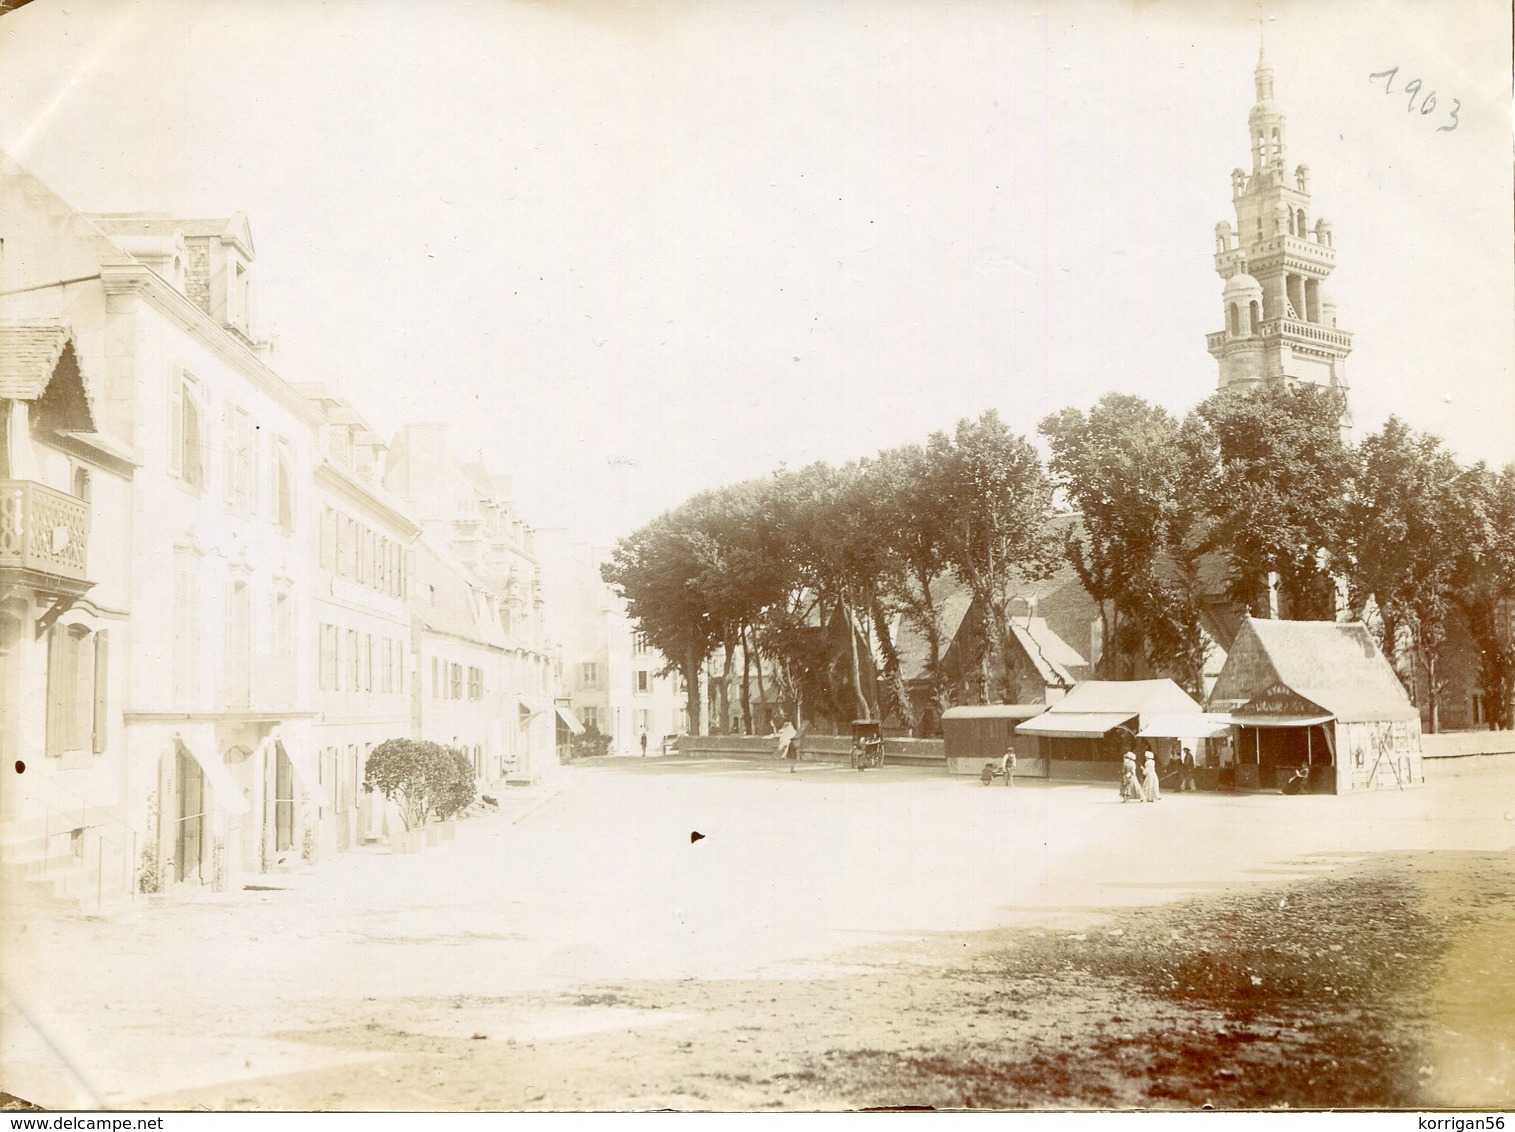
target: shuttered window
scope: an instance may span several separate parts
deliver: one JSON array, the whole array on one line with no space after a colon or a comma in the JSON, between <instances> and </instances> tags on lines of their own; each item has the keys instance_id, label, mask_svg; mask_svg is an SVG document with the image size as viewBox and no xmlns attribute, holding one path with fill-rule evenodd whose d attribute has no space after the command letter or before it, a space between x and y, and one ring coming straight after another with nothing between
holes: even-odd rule
<instances>
[{"instance_id":1,"label":"shuttered window","mask_svg":"<svg viewBox=\"0 0 1515 1132\"><path fill-rule=\"evenodd\" d=\"M199 573L201 564L198 557L187 551L176 553L174 571L173 622L174 627L173 680L174 700L180 706L191 706L198 700L200 660L199 656L200 624L199 597Z\"/></svg>"},{"instance_id":2,"label":"shuttered window","mask_svg":"<svg viewBox=\"0 0 1515 1132\"><path fill-rule=\"evenodd\" d=\"M280 444L276 449L276 457L273 463L274 488L272 500L275 520L284 531L293 531L295 525L294 510L293 481L289 456Z\"/></svg>"},{"instance_id":3,"label":"shuttered window","mask_svg":"<svg viewBox=\"0 0 1515 1132\"><path fill-rule=\"evenodd\" d=\"M320 531L320 565L323 569L334 570L336 563L336 529L337 517L332 508L328 507L323 510Z\"/></svg>"},{"instance_id":4,"label":"shuttered window","mask_svg":"<svg viewBox=\"0 0 1515 1132\"><path fill-rule=\"evenodd\" d=\"M169 438L167 446L168 466L170 475L182 476L184 472L183 456L185 435L184 416L185 379L181 371L175 370L171 373L168 398L169 410Z\"/></svg>"},{"instance_id":5,"label":"shuttered window","mask_svg":"<svg viewBox=\"0 0 1515 1132\"><path fill-rule=\"evenodd\" d=\"M92 707L93 723L92 727L93 737L92 750L96 755L107 750L109 731L108 708L109 692L108 669L108 656L109 634L103 631L95 634L94 655L93 703Z\"/></svg>"},{"instance_id":6,"label":"shuttered window","mask_svg":"<svg viewBox=\"0 0 1515 1132\"><path fill-rule=\"evenodd\" d=\"M181 369L176 368L171 374L169 392L169 439L167 447L168 473L179 478L188 485L199 488L204 486L203 456L204 436L204 402L197 382Z\"/></svg>"},{"instance_id":7,"label":"shuttered window","mask_svg":"<svg viewBox=\"0 0 1515 1132\"><path fill-rule=\"evenodd\" d=\"M224 701L228 707L238 709L250 707L250 687L251 611L250 588L245 581L231 581L227 589L226 634L224 644L224 676L226 683Z\"/></svg>"}]
</instances>

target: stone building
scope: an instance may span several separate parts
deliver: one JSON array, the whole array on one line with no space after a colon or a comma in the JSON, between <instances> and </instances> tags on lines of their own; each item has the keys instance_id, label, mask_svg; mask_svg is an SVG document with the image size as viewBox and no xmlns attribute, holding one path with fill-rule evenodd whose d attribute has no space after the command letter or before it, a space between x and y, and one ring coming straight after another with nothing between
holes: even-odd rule
<instances>
[{"instance_id":1,"label":"stone building","mask_svg":"<svg viewBox=\"0 0 1515 1132\"><path fill-rule=\"evenodd\" d=\"M7 860L40 858L47 876L61 842L94 874L96 891L154 890L177 883L229 885L234 877L304 856L312 842L303 799L319 782L310 746L313 666L297 642L307 638L315 525L308 499L317 409L268 366L269 342L258 333L252 284L255 249L245 217L190 221L158 215L82 216L7 158L0 174L7 251L0 269L0 320L31 327L24 350L6 352L26 369L6 390L7 458L13 529L27 532L7 568L8 640L48 638L45 655L29 644L5 660L28 671L6 691L5 733L29 772L6 781Z\"/></svg>"},{"instance_id":2,"label":"stone building","mask_svg":"<svg viewBox=\"0 0 1515 1132\"><path fill-rule=\"evenodd\" d=\"M419 737L465 747L482 783L537 779L557 764L554 706L561 674L558 643L547 632L541 571L536 555L536 531L520 515L506 478L491 473L480 463L463 462L450 452L445 424L427 423L404 426L385 457L384 485L416 517L425 537L417 568L425 575L412 600L422 681L436 679L419 692L417 723ZM499 710L488 718L463 705L471 702ZM469 680L483 680L483 690Z\"/></svg>"},{"instance_id":3,"label":"stone building","mask_svg":"<svg viewBox=\"0 0 1515 1132\"><path fill-rule=\"evenodd\" d=\"M1224 329L1207 336L1207 347L1220 366L1219 389L1244 390L1271 383L1303 381L1347 391L1344 361L1351 348L1351 335L1338 327L1336 307L1323 285L1336 263L1332 227L1327 220L1313 216L1307 165L1288 170L1286 154L1286 120L1274 97L1274 73L1261 52L1255 72L1256 102L1248 116L1252 170L1234 169L1231 176L1236 229L1226 220L1216 225L1215 267L1225 283L1223 294Z\"/></svg>"},{"instance_id":4,"label":"stone building","mask_svg":"<svg viewBox=\"0 0 1515 1132\"><path fill-rule=\"evenodd\" d=\"M316 700L321 716L312 729L321 788L315 800L319 850L341 850L383 833L382 812L362 786L368 754L385 740L416 735L413 713L416 645L410 607L419 526L380 482L387 447L348 400L327 389L301 387L321 412L312 496L319 532L312 591Z\"/></svg>"},{"instance_id":5,"label":"stone building","mask_svg":"<svg viewBox=\"0 0 1515 1132\"><path fill-rule=\"evenodd\" d=\"M600 568L608 559L607 551L572 541L564 529L547 529L538 532L550 633L562 648L563 676L558 702L568 713L563 725L570 730L577 723L610 739L610 754L640 755L642 735L646 734L648 754L661 752L665 740L689 732L689 721L681 676L663 674L668 662L633 626L621 601L601 578Z\"/></svg>"}]
</instances>

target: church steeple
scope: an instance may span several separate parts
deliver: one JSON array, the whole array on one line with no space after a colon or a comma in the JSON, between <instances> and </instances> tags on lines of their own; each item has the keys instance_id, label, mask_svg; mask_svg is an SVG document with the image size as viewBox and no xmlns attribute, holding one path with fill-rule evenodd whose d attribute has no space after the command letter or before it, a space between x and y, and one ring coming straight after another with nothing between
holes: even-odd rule
<instances>
[{"instance_id":1,"label":"church steeple","mask_svg":"<svg viewBox=\"0 0 1515 1132\"><path fill-rule=\"evenodd\" d=\"M1264 383L1307 381L1347 391L1343 362L1351 348L1351 335L1337 327L1335 308L1321 286L1335 266L1332 226L1319 217L1310 223L1309 168L1298 164L1290 175L1285 162L1285 117L1275 101L1274 71L1260 46L1254 78L1257 99L1248 116L1253 170L1233 169L1231 177L1237 228L1225 220L1216 226L1216 270L1226 282L1223 294L1225 329L1207 336L1208 349L1220 364L1219 389L1248 389Z\"/></svg>"},{"instance_id":2,"label":"church steeple","mask_svg":"<svg viewBox=\"0 0 1515 1132\"><path fill-rule=\"evenodd\" d=\"M1265 45L1260 44L1258 60L1254 74L1258 103L1271 102L1274 96L1273 87L1274 74L1271 66L1266 62Z\"/></svg>"},{"instance_id":3,"label":"church steeple","mask_svg":"<svg viewBox=\"0 0 1515 1132\"><path fill-rule=\"evenodd\" d=\"M1267 62L1264 49L1260 47L1258 61L1254 76L1257 99L1249 115L1249 124L1252 141L1253 175L1264 173L1282 179L1285 169L1284 141L1285 119L1274 102L1274 72Z\"/></svg>"}]
</instances>

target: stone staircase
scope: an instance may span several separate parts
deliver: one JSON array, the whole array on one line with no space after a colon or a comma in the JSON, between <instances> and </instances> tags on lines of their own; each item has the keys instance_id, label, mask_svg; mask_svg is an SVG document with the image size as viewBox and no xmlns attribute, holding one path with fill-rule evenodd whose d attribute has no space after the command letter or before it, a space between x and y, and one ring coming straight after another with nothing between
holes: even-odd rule
<instances>
[{"instance_id":1,"label":"stone staircase","mask_svg":"<svg viewBox=\"0 0 1515 1132\"><path fill-rule=\"evenodd\" d=\"M8 910L21 911L36 905L70 908L92 914L129 896L133 839L130 831L113 811L84 805L68 813L49 811L0 823L0 893Z\"/></svg>"}]
</instances>

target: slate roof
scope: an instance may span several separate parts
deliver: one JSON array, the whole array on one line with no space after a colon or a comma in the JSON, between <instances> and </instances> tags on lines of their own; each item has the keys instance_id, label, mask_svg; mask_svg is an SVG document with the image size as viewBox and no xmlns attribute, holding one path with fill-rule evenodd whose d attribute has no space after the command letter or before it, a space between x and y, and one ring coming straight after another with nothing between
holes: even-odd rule
<instances>
[{"instance_id":1,"label":"slate roof","mask_svg":"<svg viewBox=\"0 0 1515 1132\"><path fill-rule=\"evenodd\" d=\"M1085 658L1069 645L1051 629L1043 617L1016 617L1011 619L1011 632L1047 684L1071 686L1088 673L1089 665Z\"/></svg>"},{"instance_id":2,"label":"slate roof","mask_svg":"<svg viewBox=\"0 0 1515 1132\"><path fill-rule=\"evenodd\" d=\"M931 594L939 612L939 620L942 627L941 652L943 659L951 646L972 603L972 599L968 589L949 576L944 576L931 583ZM925 636L919 632L906 620L902 620L896 641L902 676L907 682L928 678L929 644Z\"/></svg>"},{"instance_id":3,"label":"slate roof","mask_svg":"<svg viewBox=\"0 0 1515 1132\"><path fill-rule=\"evenodd\" d=\"M65 347L72 339L71 330L60 322L0 322L0 399L34 400L40 397L50 381Z\"/></svg>"}]
</instances>

